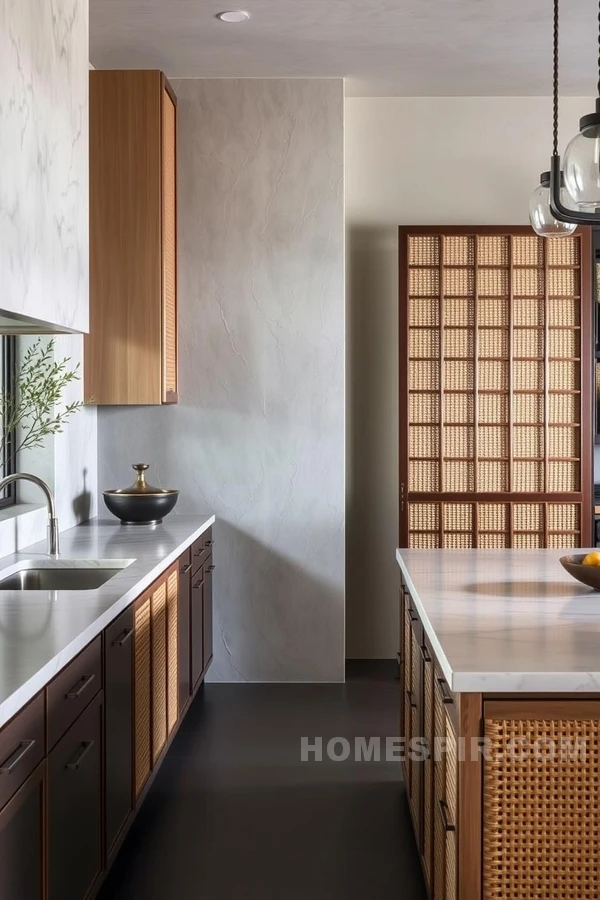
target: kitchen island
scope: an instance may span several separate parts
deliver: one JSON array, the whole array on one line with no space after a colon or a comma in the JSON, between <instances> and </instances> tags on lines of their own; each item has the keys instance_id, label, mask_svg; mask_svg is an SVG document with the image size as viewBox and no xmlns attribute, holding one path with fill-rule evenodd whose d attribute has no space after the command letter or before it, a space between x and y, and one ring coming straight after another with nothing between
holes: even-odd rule
<instances>
[{"instance_id":1,"label":"kitchen island","mask_svg":"<svg viewBox=\"0 0 600 900\"><path fill-rule=\"evenodd\" d=\"M407 793L429 896L446 900L518 900L555 897L564 900L600 898L600 595L573 580L562 568L556 550L398 550L397 558L401 573L401 732L408 745L404 765Z\"/></svg>"}]
</instances>

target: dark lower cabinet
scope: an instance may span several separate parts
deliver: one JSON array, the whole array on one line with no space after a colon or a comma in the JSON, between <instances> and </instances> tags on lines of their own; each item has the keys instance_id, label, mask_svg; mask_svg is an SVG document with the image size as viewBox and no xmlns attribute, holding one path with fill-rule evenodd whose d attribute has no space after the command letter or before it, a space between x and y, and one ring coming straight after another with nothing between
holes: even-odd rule
<instances>
[{"instance_id":1,"label":"dark lower cabinet","mask_svg":"<svg viewBox=\"0 0 600 900\"><path fill-rule=\"evenodd\" d=\"M191 689L190 658L190 602L192 559L191 547L180 558L179 570L178 619L178 696L179 712L181 713L190 697Z\"/></svg>"},{"instance_id":2,"label":"dark lower cabinet","mask_svg":"<svg viewBox=\"0 0 600 900\"><path fill-rule=\"evenodd\" d=\"M101 831L102 781L103 696L101 691L70 728L48 756L48 900L83 900L102 870L102 835Z\"/></svg>"},{"instance_id":3,"label":"dark lower cabinet","mask_svg":"<svg viewBox=\"0 0 600 900\"><path fill-rule=\"evenodd\" d=\"M203 569L201 568L193 575L191 591L191 602L190 606L191 612L191 675L192 689L195 688L203 672L203 655L204 651L203 642L204 598L204 578Z\"/></svg>"},{"instance_id":4,"label":"dark lower cabinet","mask_svg":"<svg viewBox=\"0 0 600 900\"><path fill-rule=\"evenodd\" d=\"M5 900L44 900L44 853L43 849L44 821L44 802L46 762L44 761L34 771L0 813L0 899Z\"/></svg>"},{"instance_id":5,"label":"dark lower cabinet","mask_svg":"<svg viewBox=\"0 0 600 900\"><path fill-rule=\"evenodd\" d=\"M206 562L204 569L204 587L203 610L203 669L205 670L211 661L213 654L213 601L212 597L213 593L212 588L214 566L211 555Z\"/></svg>"},{"instance_id":6,"label":"dark lower cabinet","mask_svg":"<svg viewBox=\"0 0 600 900\"><path fill-rule=\"evenodd\" d=\"M104 695L105 717L105 827L106 852L109 857L115 842L133 807L133 637L134 619L133 606L129 606L105 631L105 678Z\"/></svg>"}]
</instances>

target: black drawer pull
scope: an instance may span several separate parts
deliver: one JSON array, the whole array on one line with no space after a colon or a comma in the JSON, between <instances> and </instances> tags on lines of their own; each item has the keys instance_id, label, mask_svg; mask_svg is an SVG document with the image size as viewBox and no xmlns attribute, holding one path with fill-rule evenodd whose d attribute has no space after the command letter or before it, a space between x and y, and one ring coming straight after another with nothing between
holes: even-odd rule
<instances>
[{"instance_id":1,"label":"black drawer pull","mask_svg":"<svg viewBox=\"0 0 600 900\"><path fill-rule=\"evenodd\" d=\"M112 646L116 646L121 647L129 641L133 634L133 628L129 628L131 629L126 629L112 642Z\"/></svg>"},{"instance_id":2,"label":"black drawer pull","mask_svg":"<svg viewBox=\"0 0 600 900\"><path fill-rule=\"evenodd\" d=\"M78 751L70 762L66 764L66 769L71 770L77 770L81 764L83 760L94 744L94 740L90 741L81 742Z\"/></svg>"},{"instance_id":3,"label":"black drawer pull","mask_svg":"<svg viewBox=\"0 0 600 900\"><path fill-rule=\"evenodd\" d=\"M444 704L454 704L454 699L449 689L447 682L444 678L438 678L436 681L441 699Z\"/></svg>"},{"instance_id":4,"label":"black drawer pull","mask_svg":"<svg viewBox=\"0 0 600 900\"><path fill-rule=\"evenodd\" d=\"M411 690L407 690L406 693L408 700L411 709L417 709L417 704L414 700L413 694Z\"/></svg>"},{"instance_id":5,"label":"black drawer pull","mask_svg":"<svg viewBox=\"0 0 600 900\"><path fill-rule=\"evenodd\" d=\"M66 699L78 699L81 695L92 682L95 678L95 674L89 674L91 675L86 675L81 678L77 688L73 689L66 694Z\"/></svg>"},{"instance_id":6,"label":"black drawer pull","mask_svg":"<svg viewBox=\"0 0 600 900\"><path fill-rule=\"evenodd\" d=\"M411 607L408 607L408 614L411 621L414 622L418 621L418 616Z\"/></svg>"},{"instance_id":7,"label":"black drawer pull","mask_svg":"<svg viewBox=\"0 0 600 900\"><path fill-rule=\"evenodd\" d=\"M192 586L193 591L198 589L202 586L203 582L202 579Z\"/></svg>"},{"instance_id":8,"label":"black drawer pull","mask_svg":"<svg viewBox=\"0 0 600 900\"><path fill-rule=\"evenodd\" d=\"M210 566L209 566L207 571L210 572L211 572L217 567L214 564Z\"/></svg>"},{"instance_id":9,"label":"black drawer pull","mask_svg":"<svg viewBox=\"0 0 600 900\"><path fill-rule=\"evenodd\" d=\"M421 645L421 647L420 647L423 660L427 664L431 663L431 657L427 648L425 645Z\"/></svg>"},{"instance_id":10,"label":"black drawer pull","mask_svg":"<svg viewBox=\"0 0 600 900\"><path fill-rule=\"evenodd\" d=\"M182 567L181 572L181 574L186 574L190 571L192 567L191 562L190 564L186 564Z\"/></svg>"},{"instance_id":11,"label":"black drawer pull","mask_svg":"<svg viewBox=\"0 0 600 900\"><path fill-rule=\"evenodd\" d=\"M204 552L204 548L202 547L201 547L193 554L196 558L197 557L201 556Z\"/></svg>"},{"instance_id":12,"label":"black drawer pull","mask_svg":"<svg viewBox=\"0 0 600 900\"><path fill-rule=\"evenodd\" d=\"M443 828L445 832L455 832L455 825L448 821L448 808L446 802L438 798L437 803L438 810L442 823Z\"/></svg>"},{"instance_id":13,"label":"black drawer pull","mask_svg":"<svg viewBox=\"0 0 600 900\"><path fill-rule=\"evenodd\" d=\"M208 547L213 545L214 543L214 541L212 540L208 540L205 542L205 546Z\"/></svg>"},{"instance_id":14,"label":"black drawer pull","mask_svg":"<svg viewBox=\"0 0 600 900\"><path fill-rule=\"evenodd\" d=\"M32 749L35 744L35 740L26 740L20 742L18 746L9 756L0 768L0 775L10 775L16 769L28 752Z\"/></svg>"}]
</instances>

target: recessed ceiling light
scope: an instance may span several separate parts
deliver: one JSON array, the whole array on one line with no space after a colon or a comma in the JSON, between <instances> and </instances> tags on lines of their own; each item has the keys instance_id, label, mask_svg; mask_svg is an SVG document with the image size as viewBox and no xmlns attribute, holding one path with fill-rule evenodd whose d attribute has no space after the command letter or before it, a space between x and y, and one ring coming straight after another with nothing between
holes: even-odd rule
<instances>
[{"instance_id":1,"label":"recessed ceiling light","mask_svg":"<svg viewBox=\"0 0 600 900\"><path fill-rule=\"evenodd\" d=\"M217 14L217 18L226 23L241 23L246 21L250 18L250 14L246 11L240 10L231 10L229 11L224 11Z\"/></svg>"}]
</instances>

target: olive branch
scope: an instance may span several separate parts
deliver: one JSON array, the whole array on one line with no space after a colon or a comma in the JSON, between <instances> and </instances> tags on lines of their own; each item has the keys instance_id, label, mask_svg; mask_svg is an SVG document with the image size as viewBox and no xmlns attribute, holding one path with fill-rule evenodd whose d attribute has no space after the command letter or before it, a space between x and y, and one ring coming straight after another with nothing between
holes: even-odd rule
<instances>
[{"instance_id":1,"label":"olive branch","mask_svg":"<svg viewBox=\"0 0 600 900\"><path fill-rule=\"evenodd\" d=\"M73 369L67 367L72 358L66 357L61 360L54 360L55 341L51 338L45 345L39 337L24 353L15 374L15 392L0 390L0 457L8 452L12 459L22 450L42 447L46 437L60 433L70 418L84 406L83 401L73 401L60 410L56 409L67 386L80 379L78 363ZM10 439L12 434L16 435L14 442Z\"/></svg>"}]
</instances>

